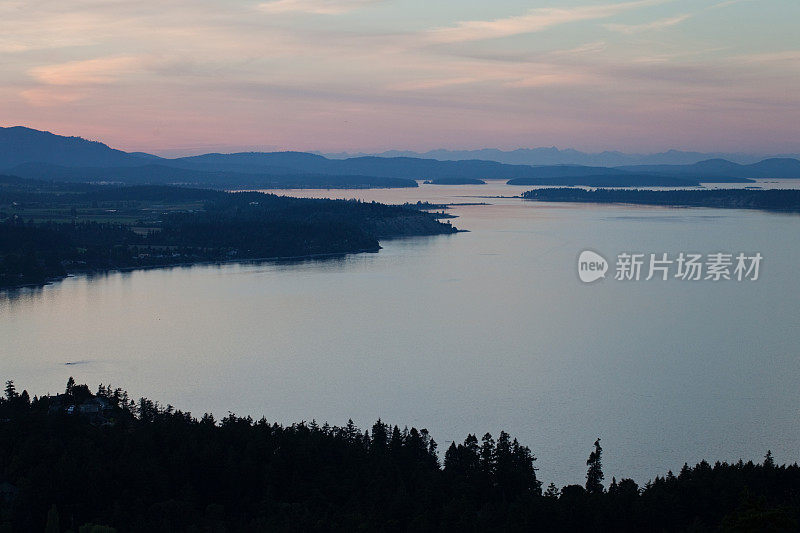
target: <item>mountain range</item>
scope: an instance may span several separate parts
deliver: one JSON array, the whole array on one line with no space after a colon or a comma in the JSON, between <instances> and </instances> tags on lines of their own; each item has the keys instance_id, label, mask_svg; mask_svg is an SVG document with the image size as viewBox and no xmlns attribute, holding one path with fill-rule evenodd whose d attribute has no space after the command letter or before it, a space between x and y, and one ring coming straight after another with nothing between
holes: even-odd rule
<instances>
[{"instance_id":1,"label":"mountain range","mask_svg":"<svg viewBox=\"0 0 800 533\"><path fill-rule=\"evenodd\" d=\"M789 158L800 159L800 154L777 154L768 156L744 153L709 153L674 150L649 154L632 154L615 151L607 151L596 153L588 153L570 149L559 149L555 147L542 147L538 148L524 148L507 151L496 149L460 150L449 150L441 149L422 152L392 150L379 153L319 153L331 159L344 159L356 157L373 156L390 158L407 157L442 160L469 160L474 159L495 161L508 164L525 165L581 165L614 167L638 165L689 165L709 159L723 159L745 165L772 158Z\"/></svg>"},{"instance_id":2,"label":"mountain range","mask_svg":"<svg viewBox=\"0 0 800 533\"><path fill-rule=\"evenodd\" d=\"M626 165L614 166L566 164L548 165L511 164L485 159L443 160L431 158L411 157L362 156L339 159L303 152L253 152L226 154L212 153L192 157L166 158L139 152L125 152L111 148L103 143L16 126L0 129L0 173L35 179L81 182L117 182L127 184L184 184L221 188L304 188L393 187L417 187L417 180L502 179L521 185L668 186L697 185L702 182L741 182L751 178L800 178L800 161L793 158L773 158L749 164L742 164L719 158L682 165Z\"/></svg>"}]
</instances>

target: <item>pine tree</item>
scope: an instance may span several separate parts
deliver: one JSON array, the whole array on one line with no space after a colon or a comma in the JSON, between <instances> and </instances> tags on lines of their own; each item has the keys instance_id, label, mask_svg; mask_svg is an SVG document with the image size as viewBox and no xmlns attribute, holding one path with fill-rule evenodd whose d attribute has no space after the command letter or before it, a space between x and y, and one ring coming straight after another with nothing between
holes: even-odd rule
<instances>
[{"instance_id":1,"label":"pine tree","mask_svg":"<svg viewBox=\"0 0 800 533\"><path fill-rule=\"evenodd\" d=\"M355 442L360 436L360 430L357 428L352 419L348 419L347 425L345 427L343 432L345 440L350 443Z\"/></svg>"},{"instance_id":2,"label":"pine tree","mask_svg":"<svg viewBox=\"0 0 800 533\"><path fill-rule=\"evenodd\" d=\"M463 449L464 447L463 456L464 468L470 471L476 471L479 466L479 448L477 436L469 433L464 442Z\"/></svg>"},{"instance_id":3,"label":"pine tree","mask_svg":"<svg viewBox=\"0 0 800 533\"><path fill-rule=\"evenodd\" d=\"M773 457L771 450L768 450L765 456L763 466L766 468L773 468L775 465Z\"/></svg>"},{"instance_id":4,"label":"pine tree","mask_svg":"<svg viewBox=\"0 0 800 533\"><path fill-rule=\"evenodd\" d=\"M495 442L491 434L487 432L483 437L480 452L480 462L482 469L486 475L491 476L494 474L495 468Z\"/></svg>"},{"instance_id":5,"label":"pine tree","mask_svg":"<svg viewBox=\"0 0 800 533\"><path fill-rule=\"evenodd\" d=\"M389 438L387 426L379 418L372 427L372 432L371 451L378 455L384 455L386 452Z\"/></svg>"},{"instance_id":6,"label":"pine tree","mask_svg":"<svg viewBox=\"0 0 800 533\"><path fill-rule=\"evenodd\" d=\"M459 449L453 441L445 453L444 462L444 471L452 473L461 473L461 465Z\"/></svg>"},{"instance_id":7,"label":"pine tree","mask_svg":"<svg viewBox=\"0 0 800 533\"><path fill-rule=\"evenodd\" d=\"M586 464L588 467L586 478L586 489L589 494L599 494L603 492L602 480L604 479L604 475L602 471L602 448L600 445L600 438L597 438L594 444L595 450L591 452Z\"/></svg>"},{"instance_id":8,"label":"pine tree","mask_svg":"<svg viewBox=\"0 0 800 533\"><path fill-rule=\"evenodd\" d=\"M560 491L556 486L555 484L551 482L548 486L544 494L545 497L549 498L558 499L560 495Z\"/></svg>"},{"instance_id":9,"label":"pine tree","mask_svg":"<svg viewBox=\"0 0 800 533\"><path fill-rule=\"evenodd\" d=\"M403 442L403 438L398 426L396 424L392 430L389 446L391 454L397 457L400 452L402 448Z\"/></svg>"},{"instance_id":10,"label":"pine tree","mask_svg":"<svg viewBox=\"0 0 800 533\"><path fill-rule=\"evenodd\" d=\"M5 390L5 395L8 400L12 400L18 396L13 380L7 380Z\"/></svg>"}]
</instances>

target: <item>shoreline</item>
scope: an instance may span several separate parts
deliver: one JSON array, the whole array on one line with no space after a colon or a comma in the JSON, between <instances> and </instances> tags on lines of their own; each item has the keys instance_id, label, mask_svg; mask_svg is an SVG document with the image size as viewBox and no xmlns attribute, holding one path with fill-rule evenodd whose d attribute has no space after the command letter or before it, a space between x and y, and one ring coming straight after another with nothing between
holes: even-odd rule
<instances>
[{"instance_id":1,"label":"shoreline","mask_svg":"<svg viewBox=\"0 0 800 533\"><path fill-rule=\"evenodd\" d=\"M204 261L189 261L156 265L147 265L109 268L105 269L90 269L69 271L65 276L50 278L40 283L31 283L0 287L0 293L29 288L42 287L60 282L70 277L87 276L94 274L104 274L116 272L131 272L139 270L150 270L155 269L211 265L240 264L279 261L296 261L340 257L365 253L377 253L383 248L379 245L377 249L364 249L346 252L336 252L290 256L281 256Z\"/></svg>"},{"instance_id":2,"label":"shoreline","mask_svg":"<svg viewBox=\"0 0 800 533\"><path fill-rule=\"evenodd\" d=\"M623 205L677 209L705 208L710 209L735 209L785 214L800 214L800 191L726 189L686 190L645 190L641 189L631 190L605 189L601 188L592 190L557 188L527 190L521 196L524 201L552 203L564 203L606 205Z\"/></svg>"},{"instance_id":3,"label":"shoreline","mask_svg":"<svg viewBox=\"0 0 800 533\"><path fill-rule=\"evenodd\" d=\"M29 288L39 288L61 282L70 277L85 276L96 274L106 274L116 272L122 273L143 270L210 265L222 265L238 263L242 264L287 261L297 261L334 258L367 253L379 253L383 247L379 243L377 248L368 248L344 252L334 252L288 256L275 256L218 260L188 261L162 264L158 265L146 265L108 268L104 269L89 269L68 271L64 276L49 278L39 283L29 283L0 287L0 295L14 291ZM383 237L382 240L392 240L400 238L437 236L442 235L451 235L470 231L457 229L453 232L424 235L401 235L390 237Z\"/></svg>"}]
</instances>

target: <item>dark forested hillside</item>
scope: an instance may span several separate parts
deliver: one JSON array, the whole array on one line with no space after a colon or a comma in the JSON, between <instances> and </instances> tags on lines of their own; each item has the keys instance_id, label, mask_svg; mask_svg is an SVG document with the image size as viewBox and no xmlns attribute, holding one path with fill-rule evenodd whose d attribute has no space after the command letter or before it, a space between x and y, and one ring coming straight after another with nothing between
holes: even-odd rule
<instances>
[{"instance_id":1,"label":"dark forested hillside","mask_svg":"<svg viewBox=\"0 0 800 533\"><path fill-rule=\"evenodd\" d=\"M413 207L339 200L300 199L253 192L234 193L163 186L132 187L77 185L2 178L0 182L0 288L39 283L74 272L183 264L196 262L316 256L379 250L378 239L409 235L428 235L452 233L456 231L451 224L437 221L437 216Z\"/></svg>"},{"instance_id":2,"label":"dark forested hillside","mask_svg":"<svg viewBox=\"0 0 800 533\"><path fill-rule=\"evenodd\" d=\"M349 422L341 428L311 421L288 425L231 415L217 421L210 414L198 419L185 412L144 399L134 402L125 391L101 385L96 394L70 379L63 394L36 398L7 381L0 413L0 531L91 531L91 525L117 531L660 531L797 531L800 506L800 467L775 465L769 452L763 463L705 463L657 478L641 486L629 479L604 480L600 440L588 448L586 483L558 488L551 484L543 491L531 450L503 431L497 437L468 435L463 443L448 446L441 461L436 442L425 429L393 427L379 420L367 431Z\"/></svg>"},{"instance_id":3,"label":"dark forested hillside","mask_svg":"<svg viewBox=\"0 0 800 533\"><path fill-rule=\"evenodd\" d=\"M248 172L242 172L227 170L213 170L189 169L160 162L156 164L143 164L136 166L104 167L73 167L35 163L27 163L10 168L8 172L34 179L79 182L107 182L131 185L158 184L174 184L233 189L306 188L397 188L418 187L414 179L365 175L335 174L323 174L298 171L294 169L274 168L268 166Z\"/></svg>"},{"instance_id":4,"label":"dark forested hillside","mask_svg":"<svg viewBox=\"0 0 800 533\"><path fill-rule=\"evenodd\" d=\"M769 158L752 164L742 165L723 159L709 159L689 165L645 165L618 167L633 172L654 173L668 175L711 176L739 177L748 178L764 178L795 179L800 178L800 161L796 159L783 157L784 158Z\"/></svg>"},{"instance_id":5,"label":"dark forested hillside","mask_svg":"<svg viewBox=\"0 0 800 533\"><path fill-rule=\"evenodd\" d=\"M0 128L0 169L7 169L28 162L33 162L71 166L119 166L143 164L148 159L140 155L132 154L110 148L101 142L91 141L78 137L68 137L24 127Z\"/></svg>"},{"instance_id":6,"label":"dark forested hillside","mask_svg":"<svg viewBox=\"0 0 800 533\"><path fill-rule=\"evenodd\" d=\"M689 207L701 207L755 209L775 211L800 212L800 190L782 189L761 190L741 189L680 190L662 191L642 190L624 190L604 189L588 190L577 188L548 188L528 191L522 194L524 199L553 202L616 203Z\"/></svg>"},{"instance_id":7,"label":"dark forested hillside","mask_svg":"<svg viewBox=\"0 0 800 533\"><path fill-rule=\"evenodd\" d=\"M509 185L570 186L603 187L687 187L700 185L702 180L698 178L645 174L627 174L590 175L570 177L526 178L519 178L507 181ZM728 182L754 182L744 178L733 178L724 180Z\"/></svg>"}]
</instances>

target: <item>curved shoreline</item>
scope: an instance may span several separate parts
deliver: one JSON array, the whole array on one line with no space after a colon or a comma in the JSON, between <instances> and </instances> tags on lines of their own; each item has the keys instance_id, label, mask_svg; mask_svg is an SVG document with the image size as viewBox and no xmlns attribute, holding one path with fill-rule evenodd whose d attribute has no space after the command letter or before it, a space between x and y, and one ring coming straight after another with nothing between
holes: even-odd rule
<instances>
[{"instance_id":1,"label":"curved shoreline","mask_svg":"<svg viewBox=\"0 0 800 533\"><path fill-rule=\"evenodd\" d=\"M125 267L115 267L103 269L95 269L75 270L68 272L64 276L49 278L40 283L30 283L0 287L0 295L28 288L39 288L61 282L68 278L82 276L90 276L94 274L107 274L117 272L131 272L139 270L146 270L209 265L243 264L288 261L286 262L322 259L327 259L367 253L377 253L383 248L380 244L375 248L367 248L343 252L335 252L287 256L277 256L218 260L212 261L208 260L176 262L156 265L141 265ZM452 232L432 234L410 235L401 235L390 237L384 237L383 240L392 240L400 238L436 236L441 235L451 235L469 231L458 229Z\"/></svg>"},{"instance_id":2,"label":"curved shoreline","mask_svg":"<svg viewBox=\"0 0 800 533\"><path fill-rule=\"evenodd\" d=\"M346 256L351 254L378 253L382 247L379 245L377 249L363 249L346 252L336 252L290 256L280 256L234 259L211 261L191 261L179 262L156 265L146 265L123 267L115 267L104 269L90 269L69 271L65 276L50 278L40 283L32 283L0 287L0 294L26 288L36 288L54 284L71 277L88 276L95 274L104 274L118 272L131 272L139 270L143 270L210 265L221 265L238 263L242 264L279 261L299 261L313 259L321 259Z\"/></svg>"}]
</instances>

